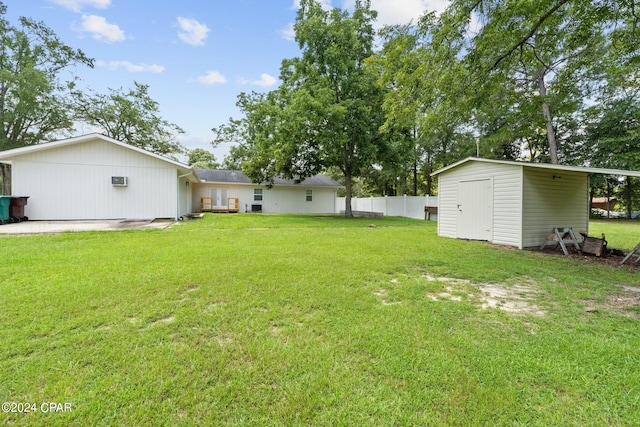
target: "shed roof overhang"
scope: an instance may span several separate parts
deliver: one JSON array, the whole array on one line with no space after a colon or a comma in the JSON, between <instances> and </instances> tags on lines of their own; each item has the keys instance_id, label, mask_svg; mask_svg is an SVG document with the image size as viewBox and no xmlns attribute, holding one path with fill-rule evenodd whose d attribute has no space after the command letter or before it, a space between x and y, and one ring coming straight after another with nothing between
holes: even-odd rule
<instances>
[{"instance_id":1,"label":"shed roof overhang","mask_svg":"<svg viewBox=\"0 0 640 427\"><path fill-rule=\"evenodd\" d=\"M525 167L530 168L538 168L556 171L563 171L595 174L640 177L640 171L636 171L615 169L588 167L574 166L560 165L545 163L537 163L514 161L499 160L469 157L440 169L430 175L435 176L470 162L477 162L491 164L500 164Z\"/></svg>"}]
</instances>

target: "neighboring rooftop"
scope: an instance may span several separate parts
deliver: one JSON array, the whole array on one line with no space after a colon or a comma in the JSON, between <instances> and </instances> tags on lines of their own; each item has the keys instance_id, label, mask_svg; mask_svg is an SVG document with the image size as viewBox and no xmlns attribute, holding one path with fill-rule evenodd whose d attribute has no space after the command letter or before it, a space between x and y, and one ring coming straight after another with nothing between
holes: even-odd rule
<instances>
[{"instance_id":1,"label":"neighboring rooftop","mask_svg":"<svg viewBox=\"0 0 640 427\"><path fill-rule=\"evenodd\" d=\"M613 197L608 197L610 198L604 197L596 197L592 198L592 203L613 203L617 202L617 199Z\"/></svg>"}]
</instances>

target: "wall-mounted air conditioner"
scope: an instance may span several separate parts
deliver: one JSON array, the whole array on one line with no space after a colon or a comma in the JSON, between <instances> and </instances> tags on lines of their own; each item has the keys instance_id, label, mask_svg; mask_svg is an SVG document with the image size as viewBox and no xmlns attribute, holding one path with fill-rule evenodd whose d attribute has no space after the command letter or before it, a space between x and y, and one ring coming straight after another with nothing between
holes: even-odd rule
<instances>
[{"instance_id":1,"label":"wall-mounted air conditioner","mask_svg":"<svg viewBox=\"0 0 640 427\"><path fill-rule=\"evenodd\" d=\"M120 176L112 176L111 178L111 182L113 186L119 186L123 187L128 185L128 177Z\"/></svg>"}]
</instances>

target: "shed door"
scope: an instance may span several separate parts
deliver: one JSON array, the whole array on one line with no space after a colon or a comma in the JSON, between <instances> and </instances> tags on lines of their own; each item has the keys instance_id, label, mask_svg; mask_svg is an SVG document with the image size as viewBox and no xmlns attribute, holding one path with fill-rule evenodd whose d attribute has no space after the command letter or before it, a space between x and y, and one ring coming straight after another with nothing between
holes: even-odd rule
<instances>
[{"instance_id":1,"label":"shed door","mask_svg":"<svg viewBox=\"0 0 640 427\"><path fill-rule=\"evenodd\" d=\"M493 213L492 181L489 178L484 180L462 181L458 183L457 208L457 237L466 239L491 241L492 235Z\"/></svg>"}]
</instances>

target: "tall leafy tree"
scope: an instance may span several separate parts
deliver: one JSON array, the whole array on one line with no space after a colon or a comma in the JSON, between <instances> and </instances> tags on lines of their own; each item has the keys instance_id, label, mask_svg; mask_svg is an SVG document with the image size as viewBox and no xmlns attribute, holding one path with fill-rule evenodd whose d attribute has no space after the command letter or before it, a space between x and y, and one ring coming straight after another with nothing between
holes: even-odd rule
<instances>
[{"instance_id":1,"label":"tall leafy tree","mask_svg":"<svg viewBox=\"0 0 640 427\"><path fill-rule=\"evenodd\" d=\"M418 36L414 26L410 25L402 25L383 28L380 34L384 42L383 48L368 61L376 68L379 78L379 84L386 89L384 93L383 110L385 114L385 121L381 128L383 135L389 139L389 149L388 154L383 161L381 170L372 170L368 175L383 195L393 194L397 193L397 181L405 183L408 171L412 170L413 180L413 194L418 195L418 174L419 164L422 159L422 148L420 143L417 116L420 110L419 106L415 104L415 92L408 91L406 82L418 66L419 57L416 53Z\"/></svg>"},{"instance_id":2,"label":"tall leafy tree","mask_svg":"<svg viewBox=\"0 0 640 427\"><path fill-rule=\"evenodd\" d=\"M230 142L234 143L223 163L224 167L228 169L241 169L255 182L268 182L281 169L286 167L286 163L290 160L274 149L275 141L279 141L282 136L281 132L286 132L286 123L282 114L285 105L283 99L286 99L282 87L267 93L240 93L236 104L244 116L240 119L231 118L229 122L213 129L215 136L212 143L214 147L223 142Z\"/></svg>"},{"instance_id":3,"label":"tall leafy tree","mask_svg":"<svg viewBox=\"0 0 640 427\"><path fill-rule=\"evenodd\" d=\"M197 148L189 151L187 164L194 168L201 169L218 169L220 165L216 160L215 155L208 151L201 148Z\"/></svg>"},{"instance_id":4,"label":"tall leafy tree","mask_svg":"<svg viewBox=\"0 0 640 427\"><path fill-rule=\"evenodd\" d=\"M613 67L637 69L638 50L637 25L637 6L635 1L579 0L453 0L445 12L440 16L432 40L458 41L463 48L455 52L464 65L468 76L462 88L454 86L447 90L450 98L467 101L468 110L474 113L474 120L469 122L479 137L480 147L491 147L492 155L501 152L508 157L523 145L540 159L554 163L573 161L572 151L576 149L575 133L580 127L576 120L586 98L593 98L600 87L605 71ZM608 43L617 49L606 48L608 40L616 41ZM507 146L510 138L513 146Z\"/></svg>"},{"instance_id":5,"label":"tall leafy tree","mask_svg":"<svg viewBox=\"0 0 640 427\"><path fill-rule=\"evenodd\" d=\"M107 94L101 94L91 91L81 92L75 91L77 119L91 126L99 128L104 134L110 137L129 144L158 154L170 156L186 152L184 148L177 140L178 136L184 132L179 126L160 117L159 104L149 96L149 86L134 81L134 88L126 90L122 88L118 89L111 89Z\"/></svg>"},{"instance_id":6,"label":"tall leafy tree","mask_svg":"<svg viewBox=\"0 0 640 427\"><path fill-rule=\"evenodd\" d=\"M563 0L543 0L534 2L510 1L484 1L475 11L485 23L473 40L470 52L466 59L471 70L479 76L475 86L494 88L498 85L510 84L513 95L507 99L507 109L516 111L515 117L530 123L537 123L537 127L545 130L546 144L545 151L551 163L559 163L562 152L558 138L559 117L565 118L579 110L588 89L583 83L590 80L586 76L592 69L591 65L602 55L604 21L584 15L584 2Z\"/></svg>"},{"instance_id":7,"label":"tall leafy tree","mask_svg":"<svg viewBox=\"0 0 640 427\"><path fill-rule=\"evenodd\" d=\"M376 83L376 73L365 61L373 54L374 37L373 22L376 16L368 0L357 0L352 14L340 9L325 11L317 0L301 0L294 29L302 56L283 61L280 78L282 82L281 87L267 94L240 95L239 104L246 116L243 121L230 124L242 137L247 157L242 169L255 181L271 181L276 174L300 180L332 167L338 168L344 176L346 191L346 215L351 216L352 179L377 161L383 147L383 141L378 130L382 123L382 90Z\"/></svg>"},{"instance_id":8,"label":"tall leafy tree","mask_svg":"<svg viewBox=\"0 0 640 427\"><path fill-rule=\"evenodd\" d=\"M462 146L468 144L468 130L464 128L470 117L466 103L456 92L463 92L468 76L459 57L463 46L461 37L443 37L434 14L424 15L417 25L406 25L387 28L382 31L384 47L375 57L374 61L379 67L380 83L386 88L384 102L385 122L381 130L391 135L395 154L401 156L395 164L401 164L410 160L412 164L414 187L418 181L418 170L424 170L427 194L432 194L431 172L436 168L452 161L458 160L458 156L471 154L467 149L461 150Z\"/></svg>"},{"instance_id":9,"label":"tall leafy tree","mask_svg":"<svg viewBox=\"0 0 640 427\"><path fill-rule=\"evenodd\" d=\"M71 130L73 126L73 111L69 94L76 80L72 77L66 80L62 77L63 71L68 71L77 65L93 66L93 60L80 51L67 46L44 24L21 16L19 26L12 25L5 17L7 10L6 6L0 1L0 151L39 143L52 138L58 133ZM2 194L9 194L11 190L10 167L0 163L0 172L2 179Z\"/></svg>"},{"instance_id":10,"label":"tall leafy tree","mask_svg":"<svg viewBox=\"0 0 640 427\"><path fill-rule=\"evenodd\" d=\"M586 128L585 158L594 166L627 170L640 170L640 103L636 94L629 96L612 100L600 106L592 107L590 111L592 119ZM624 196L627 213L629 217L633 208L633 198L636 191L637 180L626 176L624 188Z\"/></svg>"}]
</instances>

